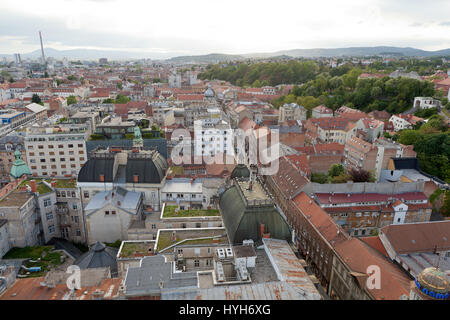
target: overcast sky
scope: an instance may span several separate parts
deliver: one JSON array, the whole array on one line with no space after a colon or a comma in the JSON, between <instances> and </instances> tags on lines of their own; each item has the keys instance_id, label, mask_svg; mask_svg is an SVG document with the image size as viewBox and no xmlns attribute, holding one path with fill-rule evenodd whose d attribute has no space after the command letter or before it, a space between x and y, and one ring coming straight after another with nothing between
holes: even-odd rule
<instances>
[{"instance_id":1,"label":"overcast sky","mask_svg":"<svg viewBox=\"0 0 450 320\"><path fill-rule=\"evenodd\" d=\"M156 1L112 0L0 0L0 53L27 53L39 48L38 30L42 30L45 46L61 50L78 48L111 49L124 51L147 52L152 55L165 53L184 54L228 53L233 54L259 52L272 52L280 50L294 49L389 45L434 50L450 48L450 0L444 0L315 0L311 1L295 0L162 0Z\"/></svg>"}]
</instances>

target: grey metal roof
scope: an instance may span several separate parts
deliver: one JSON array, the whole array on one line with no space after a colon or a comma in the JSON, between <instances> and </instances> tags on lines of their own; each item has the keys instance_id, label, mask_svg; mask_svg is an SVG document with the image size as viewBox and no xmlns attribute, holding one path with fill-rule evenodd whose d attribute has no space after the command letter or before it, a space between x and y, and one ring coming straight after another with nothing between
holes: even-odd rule
<instances>
[{"instance_id":1,"label":"grey metal roof","mask_svg":"<svg viewBox=\"0 0 450 320\"><path fill-rule=\"evenodd\" d=\"M138 206L141 198L142 198L142 193L140 192L129 191L121 187L117 187L112 190L99 192L93 196L91 200L84 209L87 210L97 210L103 208L106 204L111 204L127 211L133 214L137 214L135 210ZM117 203L120 202L120 205Z\"/></svg>"},{"instance_id":2,"label":"grey metal roof","mask_svg":"<svg viewBox=\"0 0 450 320\"><path fill-rule=\"evenodd\" d=\"M219 286L209 288L187 291L171 291L163 292L161 296L161 300L306 300L304 296L300 295L293 287L286 283L277 281L272 282L246 284L241 285Z\"/></svg>"},{"instance_id":3,"label":"grey metal roof","mask_svg":"<svg viewBox=\"0 0 450 320\"><path fill-rule=\"evenodd\" d=\"M114 173L113 174L114 160L115 159L112 158L108 159L89 159L83 166L80 170L78 176L78 182L100 182L100 175L104 175L104 182L112 182Z\"/></svg>"},{"instance_id":4,"label":"grey metal roof","mask_svg":"<svg viewBox=\"0 0 450 320\"><path fill-rule=\"evenodd\" d=\"M90 250L77 259L74 264L79 266L81 269L100 268L104 268L109 267L111 271L111 275L114 276L117 274L117 262L116 257L119 250L115 248L107 247L102 243L98 242L92 246Z\"/></svg>"},{"instance_id":5,"label":"grey metal roof","mask_svg":"<svg viewBox=\"0 0 450 320\"><path fill-rule=\"evenodd\" d=\"M239 244L247 239L251 239L257 242L261 242L260 229L260 224L264 224L269 233L272 238L279 239L290 240L291 234L289 227L287 223L273 205L247 206L246 202L235 184L220 195L219 205L224 223L226 229L231 243L234 244Z\"/></svg>"},{"instance_id":6,"label":"grey metal roof","mask_svg":"<svg viewBox=\"0 0 450 320\"><path fill-rule=\"evenodd\" d=\"M163 291L169 289L175 289L180 290L193 289L197 288L198 279L197 278L197 273L193 272L187 272L173 273L173 267L171 263L167 263L165 257L162 255L157 255L153 256L145 257L141 260L141 267L129 267L125 279L126 292L124 293L128 296L134 296L159 295ZM159 287L161 283L163 288Z\"/></svg>"}]
</instances>

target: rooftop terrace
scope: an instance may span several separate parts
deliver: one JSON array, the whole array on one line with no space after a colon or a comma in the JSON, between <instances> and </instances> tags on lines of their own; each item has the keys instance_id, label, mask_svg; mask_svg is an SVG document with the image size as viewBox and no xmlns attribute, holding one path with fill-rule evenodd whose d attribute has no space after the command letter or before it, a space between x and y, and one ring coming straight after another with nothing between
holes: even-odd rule
<instances>
[{"instance_id":1,"label":"rooftop terrace","mask_svg":"<svg viewBox=\"0 0 450 320\"><path fill-rule=\"evenodd\" d=\"M179 210L176 212L177 205L165 205L164 208L163 214L163 218L168 218L189 217L194 217L215 216L220 216L220 211L217 209L201 209Z\"/></svg>"},{"instance_id":2,"label":"rooftop terrace","mask_svg":"<svg viewBox=\"0 0 450 320\"><path fill-rule=\"evenodd\" d=\"M159 231L157 241L156 247L158 252L162 251L175 244L180 245L190 245L211 244L216 243L225 244L229 242L224 228L208 228L206 229L164 229ZM175 234L175 240L173 237Z\"/></svg>"},{"instance_id":3,"label":"rooftop terrace","mask_svg":"<svg viewBox=\"0 0 450 320\"><path fill-rule=\"evenodd\" d=\"M119 252L118 255L119 258L134 258L148 256L153 254L154 249L155 245L155 241L123 241Z\"/></svg>"}]
</instances>

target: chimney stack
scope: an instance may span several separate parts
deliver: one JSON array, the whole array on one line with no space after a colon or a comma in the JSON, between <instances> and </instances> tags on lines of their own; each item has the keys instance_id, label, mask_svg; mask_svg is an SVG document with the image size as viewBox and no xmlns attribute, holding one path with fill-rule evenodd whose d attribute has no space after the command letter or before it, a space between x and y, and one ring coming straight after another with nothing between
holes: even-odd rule
<instances>
[{"instance_id":1,"label":"chimney stack","mask_svg":"<svg viewBox=\"0 0 450 320\"><path fill-rule=\"evenodd\" d=\"M35 193L37 192L37 184L36 180L32 179L34 180L30 180L30 184L31 190L34 194Z\"/></svg>"},{"instance_id":2,"label":"chimney stack","mask_svg":"<svg viewBox=\"0 0 450 320\"><path fill-rule=\"evenodd\" d=\"M104 182L105 181L104 176L104 174L100 174L100 182Z\"/></svg>"},{"instance_id":3,"label":"chimney stack","mask_svg":"<svg viewBox=\"0 0 450 320\"><path fill-rule=\"evenodd\" d=\"M260 235L262 239L264 237L264 233L265 225L264 224L260 224Z\"/></svg>"},{"instance_id":4,"label":"chimney stack","mask_svg":"<svg viewBox=\"0 0 450 320\"><path fill-rule=\"evenodd\" d=\"M138 183L139 181L139 176L138 175L134 175L133 177L133 181L134 183Z\"/></svg>"},{"instance_id":5,"label":"chimney stack","mask_svg":"<svg viewBox=\"0 0 450 320\"><path fill-rule=\"evenodd\" d=\"M54 188L56 188L56 182L54 179L51 183L51 187Z\"/></svg>"}]
</instances>

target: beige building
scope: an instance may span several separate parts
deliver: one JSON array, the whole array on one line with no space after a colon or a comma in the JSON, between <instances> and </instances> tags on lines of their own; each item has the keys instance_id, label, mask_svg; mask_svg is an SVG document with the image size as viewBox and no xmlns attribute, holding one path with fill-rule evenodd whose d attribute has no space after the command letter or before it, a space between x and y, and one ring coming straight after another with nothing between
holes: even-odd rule
<instances>
[{"instance_id":1,"label":"beige building","mask_svg":"<svg viewBox=\"0 0 450 320\"><path fill-rule=\"evenodd\" d=\"M118 186L112 190L100 192L95 195L84 209L86 218L86 224L88 240L88 244L92 244L96 242L114 242L118 240L128 240L128 229L132 221L138 221L143 219L143 193L128 191Z\"/></svg>"},{"instance_id":2,"label":"beige building","mask_svg":"<svg viewBox=\"0 0 450 320\"><path fill-rule=\"evenodd\" d=\"M85 125L78 125L72 124L70 125L62 125L51 127L33 127L27 128L25 139L25 147L28 164L31 170L32 174L41 177L65 177L77 175L79 171L87 159L86 148L85 143L89 135L89 127Z\"/></svg>"}]
</instances>

